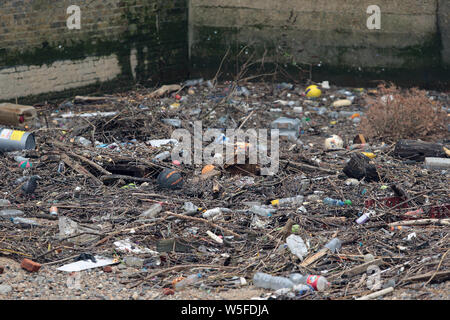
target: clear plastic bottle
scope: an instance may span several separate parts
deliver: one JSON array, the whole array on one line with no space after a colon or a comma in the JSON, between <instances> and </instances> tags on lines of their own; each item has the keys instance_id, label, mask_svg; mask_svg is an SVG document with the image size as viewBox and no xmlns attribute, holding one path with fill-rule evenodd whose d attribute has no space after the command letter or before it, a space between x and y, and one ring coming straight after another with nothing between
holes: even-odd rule
<instances>
[{"instance_id":1,"label":"clear plastic bottle","mask_svg":"<svg viewBox=\"0 0 450 320\"><path fill-rule=\"evenodd\" d=\"M159 203L157 203L153 205L148 209L146 210L141 214L141 217L154 218L156 217L158 213L162 211L162 205Z\"/></svg>"},{"instance_id":2,"label":"clear plastic bottle","mask_svg":"<svg viewBox=\"0 0 450 320\"><path fill-rule=\"evenodd\" d=\"M437 170L443 170L450 169L450 159L448 158L428 157L426 157L424 162L424 166L426 169Z\"/></svg>"},{"instance_id":3,"label":"clear plastic bottle","mask_svg":"<svg viewBox=\"0 0 450 320\"><path fill-rule=\"evenodd\" d=\"M253 205L249 210L251 212L263 217L270 217L278 210L271 208L266 208L262 206L257 205Z\"/></svg>"},{"instance_id":4,"label":"clear plastic bottle","mask_svg":"<svg viewBox=\"0 0 450 320\"><path fill-rule=\"evenodd\" d=\"M205 218L213 218L213 217L218 215L224 212L231 212L231 210L226 208L221 208L220 207L216 208L210 209L204 212L203 211L202 217Z\"/></svg>"},{"instance_id":5,"label":"clear plastic bottle","mask_svg":"<svg viewBox=\"0 0 450 320\"><path fill-rule=\"evenodd\" d=\"M274 200L270 203L273 205L283 206L298 205L302 204L304 200L304 196L302 195L298 195L294 197L285 198Z\"/></svg>"},{"instance_id":6,"label":"clear plastic bottle","mask_svg":"<svg viewBox=\"0 0 450 320\"><path fill-rule=\"evenodd\" d=\"M284 277L274 276L265 273L259 272L258 272L254 275L253 280L253 284L258 287L268 289L277 290L285 288L291 288L295 285L294 284L290 279Z\"/></svg>"},{"instance_id":7,"label":"clear plastic bottle","mask_svg":"<svg viewBox=\"0 0 450 320\"><path fill-rule=\"evenodd\" d=\"M334 238L328 242L324 247L328 249L333 253L334 253L342 247L342 244L341 240L337 238Z\"/></svg>"},{"instance_id":8,"label":"clear plastic bottle","mask_svg":"<svg viewBox=\"0 0 450 320\"><path fill-rule=\"evenodd\" d=\"M15 224L17 224L23 227L28 227L39 226L41 225L32 220L24 218L18 217L11 217L10 220Z\"/></svg>"},{"instance_id":9,"label":"clear plastic bottle","mask_svg":"<svg viewBox=\"0 0 450 320\"><path fill-rule=\"evenodd\" d=\"M343 201L334 199L327 197L323 199L323 203L327 205L334 206L339 206L350 205L353 203L349 200L347 200Z\"/></svg>"},{"instance_id":10,"label":"clear plastic bottle","mask_svg":"<svg viewBox=\"0 0 450 320\"><path fill-rule=\"evenodd\" d=\"M25 213L23 211L15 209L5 209L0 211L0 218L10 219L12 217L16 217L21 216Z\"/></svg>"},{"instance_id":11,"label":"clear plastic bottle","mask_svg":"<svg viewBox=\"0 0 450 320\"><path fill-rule=\"evenodd\" d=\"M166 152L163 152L157 155L153 158L153 162L158 162L163 161L169 158L171 154L169 151L164 151Z\"/></svg>"},{"instance_id":12,"label":"clear plastic bottle","mask_svg":"<svg viewBox=\"0 0 450 320\"><path fill-rule=\"evenodd\" d=\"M84 138L84 137L79 136L75 138L75 142L86 147L93 145L91 141Z\"/></svg>"},{"instance_id":13,"label":"clear plastic bottle","mask_svg":"<svg viewBox=\"0 0 450 320\"><path fill-rule=\"evenodd\" d=\"M202 274L200 273L196 273L198 274L193 274L180 281L175 284L175 290L180 290L190 285L194 284L198 282L202 279Z\"/></svg>"},{"instance_id":14,"label":"clear plastic bottle","mask_svg":"<svg viewBox=\"0 0 450 320\"><path fill-rule=\"evenodd\" d=\"M296 273L289 275L290 280L297 285L300 284L311 286L314 290L319 291L323 291L327 290L330 286L330 284L325 277L318 275L306 275L304 276L300 274Z\"/></svg>"}]
</instances>

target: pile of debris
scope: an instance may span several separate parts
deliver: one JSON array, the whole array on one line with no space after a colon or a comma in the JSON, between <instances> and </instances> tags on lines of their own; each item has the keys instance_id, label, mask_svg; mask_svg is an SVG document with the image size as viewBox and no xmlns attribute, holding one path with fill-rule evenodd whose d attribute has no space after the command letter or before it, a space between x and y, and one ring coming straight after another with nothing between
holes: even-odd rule
<instances>
[{"instance_id":1,"label":"pile of debris","mask_svg":"<svg viewBox=\"0 0 450 320\"><path fill-rule=\"evenodd\" d=\"M19 262L30 272L41 272L43 268L54 268L56 272L81 272L94 268L115 268L122 264L135 270L124 283L131 289L145 284L170 295L190 286L204 290L229 290L252 285L271 290L259 299L367 299L391 296L403 290L414 290L413 297L424 296L414 285L444 285L449 276L448 237L450 220L448 139L436 141L400 140L394 143L372 140L362 135L359 124L368 108L366 97L377 93L377 89L329 87L328 83L307 88L290 84L247 83L245 87L229 82L219 83L197 79L178 85L165 86L155 91L146 89L105 97L80 97L58 104L43 104L28 108L0 104L0 176L0 255ZM252 137L236 142L227 134L227 129L240 129L249 134L260 129L279 129L279 148ZM429 92L430 100L440 100L448 113L450 98L446 93ZM273 161L263 164L250 161L253 154L263 152ZM197 149L205 150L209 145L213 162L205 163L206 152L196 155ZM215 137L206 137L202 130L217 128ZM179 145L194 146L191 150L178 150ZM236 162L243 150L244 162ZM199 124L201 137L197 145Z\"/></svg>"}]
</instances>

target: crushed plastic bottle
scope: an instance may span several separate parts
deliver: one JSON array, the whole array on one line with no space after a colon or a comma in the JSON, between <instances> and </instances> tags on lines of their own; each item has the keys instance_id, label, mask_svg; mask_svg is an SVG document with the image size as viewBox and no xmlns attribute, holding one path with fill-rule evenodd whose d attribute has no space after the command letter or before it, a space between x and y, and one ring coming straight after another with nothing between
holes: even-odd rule
<instances>
[{"instance_id":1,"label":"crushed plastic bottle","mask_svg":"<svg viewBox=\"0 0 450 320\"><path fill-rule=\"evenodd\" d=\"M284 277L274 276L265 273L259 272L257 272L253 277L253 284L258 287L262 288L267 289L277 290L285 288L291 288L295 285L294 284L290 279Z\"/></svg>"},{"instance_id":2,"label":"crushed plastic bottle","mask_svg":"<svg viewBox=\"0 0 450 320\"><path fill-rule=\"evenodd\" d=\"M191 202L185 202L182 208L186 214L189 214L197 212L199 209L199 207L198 207Z\"/></svg>"},{"instance_id":3,"label":"crushed plastic bottle","mask_svg":"<svg viewBox=\"0 0 450 320\"><path fill-rule=\"evenodd\" d=\"M340 239L336 238L334 238L328 242L324 247L331 251L332 253L336 253L336 251L340 250L341 246L342 248L342 243Z\"/></svg>"},{"instance_id":4,"label":"crushed plastic bottle","mask_svg":"<svg viewBox=\"0 0 450 320\"><path fill-rule=\"evenodd\" d=\"M303 258L308 252L308 250L302 238L299 236L292 234L290 236L286 238L286 242L291 252L295 255L301 260L303 260Z\"/></svg>"},{"instance_id":5,"label":"crushed plastic bottle","mask_svg":"<svg viewBox=\"0 0 450 320\"><path fill-rule=\"evenodd\" d=\"M190 285L192 285L198 282L202 279L202 274L200 273L196 273L198 274L193 274L180 281L175 284L175 290L181 290L185 288Z\"/></svg>"},{"instance_id":6,"label":"crushed plastic bottle","mask_svg":"<svg viewBox=\"0 0 450 320\"><path fill-rule=\"evenodd\" d=\"M141 214L141 217L154 218L156 218L157 214L162 211L162 205L159 203L157 203L153 205L148 209L146 210Z\"/></svg>"}]
</instances>

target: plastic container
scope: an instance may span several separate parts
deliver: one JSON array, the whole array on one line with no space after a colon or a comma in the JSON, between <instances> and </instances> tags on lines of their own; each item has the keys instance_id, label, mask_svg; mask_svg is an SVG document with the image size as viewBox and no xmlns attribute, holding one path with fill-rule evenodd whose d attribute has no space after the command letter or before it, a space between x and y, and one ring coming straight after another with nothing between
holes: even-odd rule
<instances>
[{"instance_id":1,"label":"plastic container","mask_svg":"<svg viewBox=\"0 0 450 320\"><path fill-rule=\"evenodd\" d=\"M157 214L162 211L162 205L159 203L157 203L153 205L148 209L146 210L141 214L141 217L154 218L156 218Z\"/></svg>"},{"instance_id":2,"label":"plastic container","mask_svg":"<svg viewBox=\"0 0 450 320\"><path fill-rule=\"evenodd\" d=\"M0 127L0 151L5 152L15 151L34 149L36 146L34 135L30 133L22 131L3 128Z\"/></svg>"},{"instance_id":3,"label":"plastic container","mask_svg":"<svg viewBox=\"0 0 450 320\"><path fill-rule=\"evenodd\" d=\"M194 79L185 81L183 85L187 87L201 85L204 81L204 79L202 78L198 79Z\"/></svg>"},{"instance_id":4,"label":"plastic container","mask_svg":"<svg viewBox=\"0 0 450 320\"><path fill-rule=\"evenodd\" d=\"M0 210L0 218L9 219L12 217L18 217L24 215L24 212L20 210L14 209L7 209L3 210Z\"/></svg>"},{"instance_id":5,"label":"plastic container","mask_svg":"<svg viewBox=\"0 0 450 320\"><path fill-rule=\"evenodd\" d=\"M435 170L445 170L450 169L450 158L427 157L426 157L425 160L424 165L426 169Z\"/></svg>"},{"instance_id":6,"label":"plastic container","mask_svg":"<svg viewBox=\"0 0 450 320\"><path fill-rule=\"evenodd\" d=\"M304 201L304 196L302 195L298 195L294 197L293 197L278 199L271 201L271 204L275 206L284 206L297 205L301 205Z\"/></svg>"},{"instance_id":7,"label":"plastic container","mask_svg":"<svg viewBox=\"0 0 450 320\"><path fill-rule=\"evenodd\" d=\"M231 210L226 208L221 208L220 207L216 208L210 209L204 212L203 211L202 217L205 218L213 218L213 217L218 215L224 212L231 212Z\"/></svg>"},{"instance_id":8,"label":"plastic container","mask_svg":"<svg viewBox=\"0 0 450 320\"><path fill-rule=\"evenodd\" d=\"M83 137L79 136L77 137L75 137L74 141L78 144L82 145L83 146L87 147L92 145L92 142L89 140Z\"/></svg>"},{"instance_id":9,"label":"plastic container","mask_svg":"<svg viewBox=\"0 0 450 320\"><path fill-rule=\"evenodd\" d=\"M11 217L10 219L13 223L21 226L22 227L30 227L39 226L41 225L32 220L24 218L18 217Z\"/></svg>"},{"instance_id":10,"label":"plastic container","mask_svg":"<svg viewBox=\"0 0 450 320\"><path fill-rule=\"evenodd\" d=\"M277 210L272 208L268 208L258 205L253 205L249 210L251 212L263 217L271 217Z\"/></svg>"},{"instance_id":11,"label":"plastic container","mask_svg":"<svg viewBox=\"0 0 450 320\"><path fill-rule=\"evenodd\" d=\"M164 151L166 152L163 152L157 155L153 158L153 162L158 162L163 161L167 159L171 156L171 153L168 151Z\"/></svg>"},{"instance_id":12,"label":"plastic container","mask_svg":"<svg viewBox=\"0 0 450 320\"><path fill-rule=\"evenodd\" d=\"M349 200L347 200L343 201L334 199L327 197L323 199L323 203L330 206L339 206L350 205L353 203Z\"/></svg>"},{"instance_id":13,"label":"plastic container","mask_svg":"<svg viewBox=\"0 0 450 320\"><path fill-rule=\"evenodd\" d=\"M262 288L267 289L277 290L285 288L293 288L294 284L290 279L284 277L274 276L265 273L259 272L257 272L253 277L253 284L258 287Z\"/></svg>"},{"instance_id":14,"label":"plastic container","mask_svg":"<svg viewBox=\"0 0 450 320\"><path fill-rule=\"evenodd\" d=\"M11 205L10 201L5 199L0 199L0 207L3 207Z\"/></svg>"},{"instance_id":15,"label":"plastic container","mask_svg":"<svg viewBox=\"0 0 450 320\"><path fill-rule=\"evenodd\" d=\"M37 115L37 111L34 107L9 103L0 103L0 123L4 125L15 126L22 126L33 123L31 122L36 119Z\"/></svg>"},{"instance_id":16,"label":"plastic container","mask_svg":"<svg viewBox=\"0 0 450 320\"><path fill-rule=\"evenodd\" d=\"M168 125L174 126L175 127L179 127L177 128L181 127L181 120L179 119L162 119L162 122Z\"/></svg>"},{"instance_id":17,"label":"plastic container","mask_svg":"<svg viewBox=\"0 0 450 320\"><path fill-rule=\"evenodd\" d=\"M175 290L180 290L190 285L192 285L198 282L202 279L202 274L200 273L196 273L198 274L193 274L180 281L175 284Z\"/></svg>"},{"instance_id":18,"label":"plastic container","mask_svg":"<svg viewBox=\"0 0 450 320\"><path fill-rule=\"evenodd\" d=\"M288 137L293 139L297 139L299 135L301 125L301 121L298 119L293 119L284 117L280 117L271 123L271 128L274 129L278 129L279 131L279 135L282 136Z\"/></svg>"},{"instance_id":19,"label":"plastic container","mask_svg":"<svg viewBox=\"0 0 450 320\"><path fill-rule=\"evenodd\" d=\"M342 247L342 244L341 240L337 238L334 238L328 242L324 247L328 249L333 253L334 253Z\"/></svg>"},{"instance_id":20,"label":"plastic container","mask_svg":"<svg viewBox=\"0 0 450 320\"><path fill-rule=\"evenodd\" d=\"M318 275L306 275L304 276L300 274L296 273L289 275L290 280L297 285L304 284L302 285L307 285L313 288L314 290L319 291L323 291L327 290L330 286L330 284L325 277Z\"/></svg>"},{"instance_id":21,"label":"plastic container","mask_svg":"<svg viewBox=\"0 0 450 320\"><path fill-rule=\"evenodd\" d=\"M286 238L286 242L288 247L293 254L296 255L299 259L303 260L303 257L307 255L308 251L308 250L302 238L299 236L292 234Z\"/></svg>"},{"instance_id":22,"label":"plastic container","mask_svg":"<svg viewBox=\"0 0 450 320\"><path fill-rule=\"evenodd\" d=\"M360 224L364 224L365 223L369 220L371 216L373 216L375 212L371 210L371 211L365 213L360 216L356 221L356 223Z\"/></svg>"}]
</instances>

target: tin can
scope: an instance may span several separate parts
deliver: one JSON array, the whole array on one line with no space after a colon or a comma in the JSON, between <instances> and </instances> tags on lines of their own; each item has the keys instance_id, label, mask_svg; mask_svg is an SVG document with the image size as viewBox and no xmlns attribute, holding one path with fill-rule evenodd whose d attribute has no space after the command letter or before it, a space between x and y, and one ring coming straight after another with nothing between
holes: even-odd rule
<instances>
[{"instance_id":1,"label":"tin can","mask_svg":"<svg viewBox=\"0 0 450 320\"><path fill-rule=\"evenodd\" d=\"M52 206L49 211L50 213L50 215L57 216L58 214L58 208L56 206Z\"/></svg>"}]
</instances>

